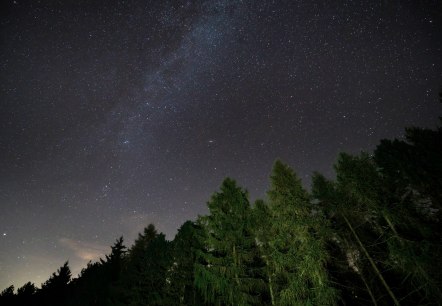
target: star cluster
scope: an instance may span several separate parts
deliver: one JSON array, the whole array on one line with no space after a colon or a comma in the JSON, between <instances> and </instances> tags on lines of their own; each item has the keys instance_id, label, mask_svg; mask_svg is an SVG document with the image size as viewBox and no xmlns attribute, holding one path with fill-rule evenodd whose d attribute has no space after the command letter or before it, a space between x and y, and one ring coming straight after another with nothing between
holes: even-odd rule
<instances>
[{"instance_id":1,"label":"star cluster","mask_svg":"<svg viewBox=\"0 0 442 306\"><path fill-rule=\"evenodd\" d=\"M124 235L129 246L141 228L152 222L171 239L181 223L206 212L205 203L225 176L233 177L249 190L252 199L264 196L269 170L274 160L280 158L294 167L306 185L313 170L332 176L332 165L339 151L353 152L372 150L381 138L401 137L405 126L434 126L440 113L437 96L442 80L440 4L436 1L390 3L371 1L329 3L320 1L114 1L5 1L1 10L0 89L0 290L11 284L18 286L29 280L39 285L68 258L75 275L90 260L103 256L117 237Z\"/></svg>"}]
</instances>

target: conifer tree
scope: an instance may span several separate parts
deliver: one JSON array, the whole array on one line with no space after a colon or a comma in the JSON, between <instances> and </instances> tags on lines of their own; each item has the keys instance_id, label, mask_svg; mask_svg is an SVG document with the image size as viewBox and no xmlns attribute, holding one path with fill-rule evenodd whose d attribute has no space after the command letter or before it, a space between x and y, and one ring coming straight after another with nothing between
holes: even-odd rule
<instances>
[{"instance_id":1,"label":"conifer tree","mask_svg":"<svg viewBox=\"0 0 442 306\"><path fill-rule=\"evenodd\" d=\"M186 221L179 229L172 243L172 264L167 274L167 292L173 304L178 305L202 305L203 301L201 296L194 286L194 267L196 259L196 250L201 249L199 242L196 235L198 229L196 224L190 221Z\"/></svg>"},{"instance_id":2,"label":"conifer tree","mask_svg":"<svg viewBox=\"0 0 442 306\"><path fill-rule=\"evenodd\" d=\"M372 300L378 301L372 303L391 303L399 305L401 300L410 303L420 303L425 300L430 302L437 291L437 283L426 270L425 264L430 254L422 247L429 244L413 240L411 236L404 237L404 226L410 228L413 223L404 221L415 219L406 208L408 200L394 191L402 184L400 180L391 180L380 172L372 157L365 153L358 156L353 156L342 153L339 157L336 166L337 180L335 184L326 182L324 178L318 175L313 178L313 195L322 202L328 202L328 209L342 229L337 228L339 237L344 243L340 244L347 246L346 254L359 253L359 260L351 259L349 263L361 278ZM422 231L422 227L415 227L414 233ZM400 282L400 286L394 285ZM387 164L387 168L392 166Z\"/></svg>"},{"instance_id":3,"label":"conifer tree","mask_svg":"<svg viewBox=\"0 0 442 306\"><path fill-rule=\"evenodd\" d=\"M32 304L32 300L34 299L35 294L37 291L37 289L33 283L29 282L27 282L21 287L17 289L17 304L26 305Z\"/></svg>"},{"instance_id":4,"label":"conifer tree","mask_svg":"<svg viewBox=\"0 0 442 306\"><path fill-rule=\"evenodd\" d=\"M15 299L16 297L14 291L14 286L12 285L3 290L0 294L0 299L1 305L14 305Z\"/></svg>"},{"instance_id":5,"label":"conifer tree","mask_svg":"<svg viewBox=\"0 0 442 306\"><path fill-rule=\"evenodd\" d=\"M275 276L273 285L274 304L279 305L332 305L336 303L336 293L330 284L325 266L328 258L322 235L322 230L319 215L314 213L310 204L309 196L302 186L300 181L292 170L280 161L276 161L271 176L271 187L268 193L270 204L270 214L271 218L270 235L271 239L268 244L269 250L269 268Z\"/></svg>"},{"instance_id":6,"label":"conifer tree","mask_svg":"<svg viewBox=\"0 0 442 306\"><path fill-rule=\"evenodd\" d=\"M261 259L262 270L261 278L264 280L265 286L269 289L263 290L261 300L263 304L269 304L274 305L275 301L274 292L275 272L270 269L270 255L269 242L271 239L270 233L271 219L270 211L268 205L262 200L257 200L252 211L252 228Z\"/></svg>"},{"instance_id":7,"label":"conifer tree","mask_svg":"<svg viewBox=\"0 0 442 306\"><path fill-rule=\"evenodd\" d=\"M362 153L358 156L353 156L345 153L341 153L335 166L336 174L336 186L339 199L337 203L336 210L344 222L351 234L352 239L367 262L368 269L377 278L379 285L379 292L375 293L378 296L385 294L390 297L390 304L399 305L399 300L391 285L387 280L383 272L384 268L382 264L387 259L388 255L385 249L385 245L379 240L385 238L388 233L384 230L383 221L386 217L386 211L383 204L384 200L380 191L382 186L382 180L378 173L373 160L367 153Z\"/></svg>"},{"instance_id":8,"label":"conifer tree","mask_svg":"<svg viewBox=\"0 0 442 306\"><path fill-rule=\"evenodd\" d=\"M166 282L167 272L171 265L170 242L167 241L162 233L158 234L154 226L151 224L143 230L143 234L139 234L138 238L128 254L127 270L122 280L122 291L127 294L121 296L118 303L126 305L168 305L168 300L166 294Z\"/></svg>"},{"instance_id":9,"label":"conifer tree","mask_svg":"<svg viewBox=\"0 0 442 306\"><path fill-rule=\"evenodd\" d=\"M440 242L442 238L441 224L442 214L442 161L440 150L442 143L442 127L440 126L434 130L417 128L406 128L405 140L382 140L375 150L374 160L375 160L383 180L383 193L388 200L385 210L385 220L390 230L391 239L388 240L389 258L387 264L407 278L405 284L409 283L411 288L404 292L409 298L420 296L434 302L442 300L442 276L438 271L442 269L442 263L439 259L442 255L442 248Z\"/></svg>"},{"instance_id":10,"label":"conifer tree","mask_svg":"<svg viewBox=\"0 0 442 306\"><path fill-rule=\"evenodd\" d=\"M122 271L123 261L127 251L126 252L126 247L124 245L123 241L123 237L119 237L121 238L117 239L113 246L111 246L111 252L110 254L105 256L105 261L101 260L102 264L103 264L107 266L110 273L111 280L114 281L118 280Z\"/></svg>"},{"instance_id":11,"label":"conifer tree","mask_svg":"<svg viewBox=\"0 0 442 306\"><path fill-rule=\"evenodd\" d=\"M71 273L67 260L56 272L54 272L51 276L46 282L42 284L41 289L37 292L42 305L64 305L67 301L68 289L68 285L71 279Z\"/></svg>"},{"instance_id":12,"label":"conifer tree","mask_svg":"<svg viewBox=\"0 0 442 306\"><path fill-rule=\"evenodd\" d=\"M343 197L338 195L334 182L328 180L322 175L318 173L314 173L312 180L312 196L326 216L331 226L331 232L325 238L327 239L329 251L332 257L329 271L334 282L339 288L341 292L340 296L345 304L372 305L377 305L377 299L375 289L372 280L373 278L367 265L366 261L362 260L362 256L359 250L359 245L355 242L352 234L342 216L337 208ZM348 213L352 220L356 220L357 216L349 207L343 211Z\"/></svg>"},{"instance_id":13,"label":"conifer tree","mask_svg":"<svg viewBox=\"0 0 442 306\"><path fill-rule=\"evenodd\" d=\"M232 179L226 178L222 184L220 192L214 194L208 204L210 215L200 218L200 222L206 233L205 238L202 242L204 252L199 253L200 258L195 270L195 283L208 302L218 305L248 305L260 303L259 294L263 287L263 280L258 278L254 266L258 253L250 226L250 214L251 210L246 192L236 185Z\"/></svg>"},{"instance_id":14,"label":"conifer tree","mask_svg":"<svg viewBox=\"0 0 442 306\"><path fill-rule=\"evenodd\" d=\"M83 268L78 277L71 281L70 285L72 293L69 299L68 305L74 306L77 305L105 305L109 294L108 285L110 278L104 266L101 262L89 262L85 268Z\"/></svg>"}]
</instances>

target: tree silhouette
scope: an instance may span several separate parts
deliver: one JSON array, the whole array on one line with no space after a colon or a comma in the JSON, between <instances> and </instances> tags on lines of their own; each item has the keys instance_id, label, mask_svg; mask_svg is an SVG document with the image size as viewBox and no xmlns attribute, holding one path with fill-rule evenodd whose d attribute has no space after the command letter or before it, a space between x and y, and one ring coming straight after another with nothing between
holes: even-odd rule
<instances>
[{"instance_id":1,"label":"tree silhouette","mask_svg":"<svg viewBox=\"0 0 442 306\"><path fill-rule=\"evenodd\" d=\"M2 305L14 305L15 300L14 287L15 286L11 285L3 290L0 294L0 301Z\"/></svg>"},{"instance_id":2,"label":"tree silhouette","mask_svg":"<svg viewBox=\"0 0 442 306\"><path fill-rule=\"evenodd\" d=\"M172 265L171 260L170 242L167 241L162 233L158 234L154 226L151 223L138 237L133 246L128 252L126 269L122 277L121 285L121 289L124 294L119 298L119 303L127 305L168 305L168 301L166 281L167 272Z\"/></svg>"},{"instance_id":3,"label":"tree silhouette","mask_svg":"<svg viewBox=\"0 0 442 306\"><path fill-rule=\"evenodd\" d=\"M55 272L51 276L46 282L42 284L41 288L38 292L38 294L41 304L48 305L64 305L67 301L68 289L68 285L71 279L71 272L67 261Z\"/></svg>"},{"instance_id":4,"label":"tree silhouette","mask_svg":"<svg viewBox=\"0 0 442 306\"><path fill-rule=\"evenodd\" d=\"M33 283L29 282L27 282L21 287L17 289L17 296L16 300L18 305L27 305L31 304L37 291L37 289Z\"/></svg>"}]
</instances>

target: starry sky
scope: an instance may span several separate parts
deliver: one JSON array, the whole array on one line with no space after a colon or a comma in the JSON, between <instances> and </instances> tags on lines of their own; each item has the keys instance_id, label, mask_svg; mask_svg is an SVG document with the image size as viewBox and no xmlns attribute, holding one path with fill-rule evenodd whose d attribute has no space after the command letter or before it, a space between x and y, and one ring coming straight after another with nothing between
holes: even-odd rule
<instances>
[{"instance_id":1,"label":"starry sky","mask_svg":"<svg viewBox=\"0 0 442 306\"><path fill-rule=\"evenodd\" d=\"M381 138L401 137L405 126L435 127L441 112L437 97L442 84L442 31L441 4L436 1L230 1L226 0L162 1L36 1L8 0L1 3L0 96L0 290L12 284L19 287L29 280L39 285L68 259L74 276L88 263L110 251L110 245L122 234L130 246L138 232L151 222L171 240L180 224L207 212L206 203L226 175L232 177L249 190L252 200L265 195L272 164L277 157L292 165L307 187L313 170L333 176L332 165L340 151L353 153L374 148Z\"/></svg>"}]
</instances>

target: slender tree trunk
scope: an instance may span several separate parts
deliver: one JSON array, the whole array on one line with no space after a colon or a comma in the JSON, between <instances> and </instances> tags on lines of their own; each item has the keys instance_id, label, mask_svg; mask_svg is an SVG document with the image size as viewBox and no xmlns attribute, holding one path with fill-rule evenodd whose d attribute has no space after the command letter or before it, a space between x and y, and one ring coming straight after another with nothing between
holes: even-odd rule
<instances>
[{"instance_id":1,"label":"slender tree trunk","mask_svg":"<svg viewBox=\"0 0 442 306\"><path fill-rule=\"evenodd\" d=\"M418 288L418 289L422 289L422 287L426 287L428 285L432 286L433 282L426 271L424 269L418 262L414 261L415 266L417 271L418 271L419 276L425 279L426 284ZM401 246L402 247L406 246L403 239L400 237L393 223L390 219L386 213L383 213L383 217L386 221L393 232L395 236L395 237L399 242ZM440 290L435 290L435 291L439 296L439 298L442 298L442 294ZM413 274L417 274L416 272L412 272ZM404 298L400 299L403 300Z\"/></svg>"},{"instance_id":2,"label":"slender tree trunk","mask_svg":"<svg viewBox=\"0 0 442 306\"><path fill-rule=\"evenodd\" d=\"M386 282L376 265L363 244L356 233L351 224L344 214L341 213L341 214L345 221L347 225L351 231L357 242L361 248L364 254L367 258L369 260L370 264L375 272L375 273L379 278L396 306L399 306L400 304L393 292L389 286Z\"/></svg>"},{"instance_id":3,"label":"slender tree trunk","mask_svg":"<svg viewBox=\"0 0 442 306\"><path fill-rule=\"evenodd\" d=\"M235 276L235 280L238 286L239 289L240 287L239 277L237 272L237 268L239 265L237 258L236 249L234 244L233 246L233 256L234 262Z\"/></svg>"},{"instance_id":4,"label":"slender tree trunk","mask_svg":"<svg viewBox=\"0 0 442 306\"><path fill-rule=\"evenodd\" d=\"M401 244L401 245L403 244L402 241L399 236L394 226L394 225L386 213L382 213L383 217L386 221L390 228L392 230L396 237L399 241Z\"/></svg>"},{"instance_id":5,"label":"slender tree trunk","mask_svg":"<svg viewBox=\"0 0 442 306\"><path fill-rule=\"evenodd\" d=\"M272 275L270 271L268 273L268 276L269 288L271 299L271 305L275 305L275 301L273 289L272 279L271 275ZM269 261L268 260L266 256L264 256L266 264L268 268L269 269L270 269Z\"/></svg>"},{"instance_id":6,"label":"slender tree trunk","mask_svg":"<svg viewBox=\"0 0 442 306\"><path fill-rule=\"evenodd\" d=\"M363 276L362 272L359 274L370 296L374 306L377 306L377 302L373 293L371 290L371 289L366 281L364 276Z\"/></svg>"},{"instance_id":7,"label":"slender tree trunk","mask_svg":"<svg viewBox=\"0 0 442 306\"><path fill-rule=\"evenodd\" d=\"M369 294L374 306L377 306L377 302L373 293L364 276L362 271L363 270L358 267L357 266L358 270L356 272L359 276L364 284ZM345 244L348 250L350 247L349 243L347 239L344 239Z\"/></svg>"}]
</instances>

